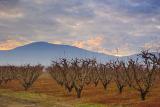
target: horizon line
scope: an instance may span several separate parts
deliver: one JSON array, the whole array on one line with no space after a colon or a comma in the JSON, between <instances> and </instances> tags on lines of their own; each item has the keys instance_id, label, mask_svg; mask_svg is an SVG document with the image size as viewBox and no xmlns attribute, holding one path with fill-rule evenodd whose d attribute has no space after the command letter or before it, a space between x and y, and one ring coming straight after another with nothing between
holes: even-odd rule
<instances>
[{"instance_id":1,"label":"horizon line","mask_svg":"<svg viewBox=\"0 0 160 107\"><path fill-rule=\"evenodd\" d=\"M37 43L45 43L55 45L64 45L74 47L88 51L93 52L99 53L102 54L114 56L119 57L125 57L130 56L135 54L139 54L137 53L135 53L126 55L122 55L118 54L120 55L116 54L111 54L98 51L95 51L82 48L72 45L65 44L55 43L44 41L30 41L32 42L28 42L24 44L17 46L13 48L7 49L0 49L0 51L10 51L15 49L21 47L32 44Z\"/></svg>"}]
</instances>

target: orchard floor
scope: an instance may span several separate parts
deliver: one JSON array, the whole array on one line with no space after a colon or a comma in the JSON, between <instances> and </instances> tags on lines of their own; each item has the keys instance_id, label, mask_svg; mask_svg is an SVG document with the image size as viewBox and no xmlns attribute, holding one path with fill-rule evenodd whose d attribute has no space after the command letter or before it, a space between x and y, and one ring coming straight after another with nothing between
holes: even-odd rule
<instances>
[{"instance_id":1,"label":"orchard floor","mask_svg":"<svg viewBox=\"0 0 160 107\"><path fill-rule=\"evenodd\" d=\"M7 86L0 87L0 107L160 107L160 85L158 82L156 85L151 91L147 97L145 101L141 101L137 92L132 89L128 88L125 88L122 94L118 93L115 85L113 84L109 85L107 90L105 91L100 83L97 87L91 86L93 85L86 86L82 92L82 95L80 99L76 99L76 94L74 90L71 94L68 94L63 87L59 86L47 73L44 73L33 85L27 92L23 91L23 87L20 85L18 81L13 81L7 84Z\"/></svg>"}]
</instances>

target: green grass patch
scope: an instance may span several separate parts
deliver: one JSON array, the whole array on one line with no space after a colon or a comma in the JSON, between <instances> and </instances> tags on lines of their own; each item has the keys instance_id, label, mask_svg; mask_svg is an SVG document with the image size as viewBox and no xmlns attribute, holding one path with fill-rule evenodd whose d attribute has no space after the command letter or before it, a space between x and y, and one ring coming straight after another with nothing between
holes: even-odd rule
<instances>
[{"instance_id":1,"label":"green grass patch","mask_svg":"<svg viewBox=\"0 0 160 107\"><path fill-rule=\"evenodd\" d=\"M0 90L0 95L4 96L11 97L24 100L33 100L31 101L36 100L41 100L47 98L47 95L43 94L34 93L28 92L23 92L25 91L20 92L16 92L9 90Z\"/></svg>"},{"instance_id":2,"label":"green grass patch","mask_svg":"<svg viewBox=\"0 0 160 107\"><path fill-rule=\"evenodd\" d=\"M52 105L57 105L57 107L58 107L58 105L62 104L57 101L58 100L60 99L58 98L53 97L55 96L50 96L45 94L39 93L26 92L22 91L18 92L12 91L12 90L0 89L0 96L5 97L3 98L7 98L9 99L5 99L9 102L14 102L12 101L21 102L19 103L24 102L28 102L35 103L41 106L37 106L39 107L52 107Z\"/></svg>"}]
</instances>

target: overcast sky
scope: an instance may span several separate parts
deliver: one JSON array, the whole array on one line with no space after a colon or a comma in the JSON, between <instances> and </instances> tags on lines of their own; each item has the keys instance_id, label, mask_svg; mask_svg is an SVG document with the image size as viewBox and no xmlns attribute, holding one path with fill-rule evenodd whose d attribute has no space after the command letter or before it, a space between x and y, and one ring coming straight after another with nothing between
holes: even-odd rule
<instances>
[{"instance_id":1,"label":"overcast sky","mask_svg":"<svg viewBox=\"0 0 160 107\"><path fill-rule=\"evenodd\" d=\"M39 41L44 41L57 44L65 44L75 46L89 50L102 52L108 54L117 55L116 49L118 49L118 55L128 55L136 53L144 48L157 48L160 44L160 0L0 0L0 50L10 49L29 43Z\"/></svg>"}]
</instances>

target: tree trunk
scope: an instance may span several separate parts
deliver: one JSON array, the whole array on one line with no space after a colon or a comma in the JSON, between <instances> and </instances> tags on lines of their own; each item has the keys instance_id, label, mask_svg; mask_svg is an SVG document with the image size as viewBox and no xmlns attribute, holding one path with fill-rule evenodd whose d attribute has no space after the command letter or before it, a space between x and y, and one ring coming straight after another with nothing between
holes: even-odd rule
<instances>
[{"instance_id":1,"label":"tree trunk","mask_svg":"<svg viewBox=\"0 0 160 107\"><path fill-rule=\"evenodd\" d=\"M77 98L80 98L81 96L81 90L78 90L77 93Z\"/></svg>"},{"instance_id":2,"label":"tree trunk","mask_svg":"<svg viewBox=\"0 0 160 107\"><path fill-rule=\"evenodd\" d=\"M29 83L25 83L24 85L23 83L23 86L26 92L29 88L30 86L30 84Z\"/></svg>"},{"instance_id":3,"label":"tree trunk","mask_svg":"<svg viewBox=\"0 0 160 107\"><path fill-rule=\"evenodd\" d=\"M128 84L129 88L132 88L132 85L130 84Z\"/></svg>"},{"instance_id":4,"label":"tree trunk","mask_svg":"<svg viewBox=\"0 0 160 107\"><path fill-rule=\"evenodd\" d=\"M119 89L119 93L122 94L122 93L124 86L119 86L118 89Z\"/></svg>"},{"instance_id":5,"label":"tree trunk","mask_svg":"<svg viewBox=\"0 0 160 107\"><path fill-rule=\"evenodd\" d=\"M146 97L147 93L145 92L141 92L141 100L143 100L144 101Z\"/></svg>"},{"instance_id":6,"label":"tree trunk","mask_svg":"<svg viewBox=\"0 0 160 107\"><path fill-rule=\"evenodd\" d=\"M25 87L25 91L29 90L28 89L28 87Z\"/></svg>"},{"instance_id":7,"label":"tree trunk","mask_svg":"<svg viewBox=\"0 0 160 107\"><path fill-rule=\"evenodd\" d=\"M3 81L5 82L3 83L7 84L9 80L7 79Z\"/></svg>"},{"instance_id":8,"label":"tree trunk","mask_svg":"<svg viewBox=\"0 0 160 107\"><path fill-rule=\"evenodd\" d=\"M2 85L2 80L0 80L0 85Z\"/></svg>"},{"instance_id":9,"label":"tree trunk","mask_svg":"<svg viewBox=\"0 0 160 107\"><path fill-rule=\"evenodd\" d=\"M77 98L80 98L81 97L81 93L83 88L77 88L75 87L76 92L77 94Z\"/></svg>"},{"instance_id":10,"label":"tree trunk","mask_svg":"<svg viewBox=\"0 0 160 107\"><path fill-rule=\"evenodd\" d=\"M95 86L96 88L98 84L98 82L94 82Z\"/></svg>"},{"instance_id":11,"label":"tree trunk","mask_svg":"<svg viewBox=\"0 0 160 107\"><path fill-rule=\"evenodd\" d=\"M103 83L103 86L106 91L107 89L107 87L108 83Z\"/></svg>"},{"instance_id":12,"label":"tree trunk","mask_svg":"<svg viewBox=\"0 0 160 107\"><path fill-rule=\"evenodd\" d=\"M73 88L73 86L71 86L65 85L65 87L68 91L70 94Z\"/></svg>"}]
</instances>

